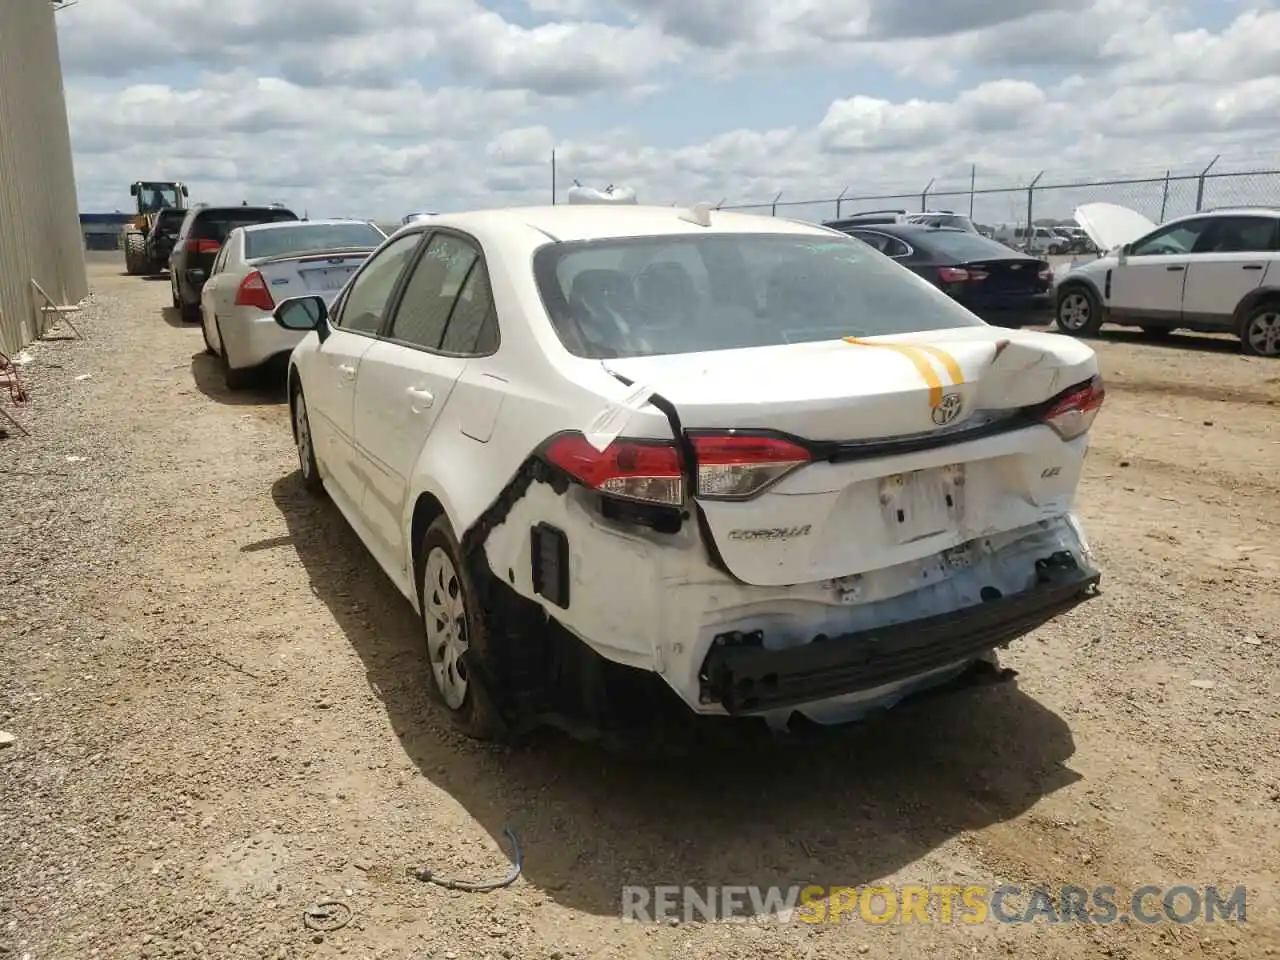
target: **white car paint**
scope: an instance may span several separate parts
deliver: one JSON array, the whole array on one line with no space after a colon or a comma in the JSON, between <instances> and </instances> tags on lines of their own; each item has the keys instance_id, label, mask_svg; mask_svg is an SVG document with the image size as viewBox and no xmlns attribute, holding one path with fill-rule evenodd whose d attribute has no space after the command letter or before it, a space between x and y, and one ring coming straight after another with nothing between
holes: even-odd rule
<instances>
[{"instance_id":1,"label":"white car paint","mask_svg":"<svg viewBox=\"0 0 1280 960\"><path fill-rule=\"evenodd\" d=\"M340 291L345 280L387 235L372 224L361 221L325 219L257 224L233 229L228 235L201 292L201 320L207 340L232 370L251 370L277 356L291 352L303 335L280 328L267 306L286 298L319 291L330 301ZM317 230L331 227L350 228L370 235L344 246L308 244L307 239ZM259 306L239 302L237 294L247 277L257 273L268 296ZM246 246L256 237L271 237L273 256L255 256ZM333 274L333 282L316 285L315 276Z\"/></svg>"},{"instance_id":2,"label":"white car paint","mask_svg":"<svg viewBox=\"0 0 1280 960\"><path fill-rule=\"evenodd\" d=\"M415 569L414 512L426 496L439 503L456 537L478 532L478 561L504 589L541 609L602 659L659 676L694 714L731 712L700 693L700 673L718 634L763 629L768 649L969 608L995 590L1008 597L1031 587L1036 560L1064 551L1089 572L1092 558L1071 509L1100 396L1097 358L1087 345L1064 337L986 326L920 278L894 267L890 279L919 303L956 318L956 326L924 332L657 355L596 359L570 352L550 316L531 267L535 254L565 245L618 238L717 238L717 243L742 244L761 234L810 241L880 272L880 254L820 226L696 208L576 205L439 215L430 223L405 225L375 252L333 305L333 323L305 336L291 355L291 386L302 389L320 479L339 509L404 596L421 612ZM686 431L774 430L845 451L831 462L815 455L748 500L713 499L708 485L689 492L679 476L658 473L631 491L671 492L689 517L676 532L662 532L600 512L625 477L594 489L582 478L561 488L537 480L504 499L531 459L574 450L578 463L611 457L616 449L675 451L668 402ZM493 349L454 354L407 345L396 329L350 331L357 313L398 324L434 302L409 294L432 254L415 261L416 243L448 245L440 234L470 239L484 258L499 335ZM777 724L799 711L819 723L846 720L956 674L976 653L871 687L835 692L756 713ZM534 583L530 530L542 523L567 534L571 599L566 609L541 596ZM1064 411L1060 424L1079 423L1068 436L1018 410L1044 404L1078 386L1084 408ZM770 472L769 464L735 468L703 464L699 485ZM402 308L373 302L395 289L402 269L407 269ZM708 457L713 446L730 451L742 437L691 441ZM939 411L953 403L965 412L952 424ZM574 435L547 449L544 444L567 431ZM481 521L499 503L504 515Z\"/></svg>"},{"instance_id":3,"label":"white car paint","mask_svg":"<svg viewBox=\"0 0 1280 960\"><path fill-rule=\"evenodd\" d=\"M1259 314L1271 301L1280 301L1280 209L1260 208L1219 209L1183 216L1158 226L1136 211L1107 202L1079 206L1074 216L1098 246L1108 252L1094 260L1077 263L1055 274L1059 327L1069 333L1096 331L1101 322L1131 323L1152 330L1187 329L1206 332L1228 332L1239 336L1248 352L1280 356L1280 310Z\"/></svg>"}]
</instances>

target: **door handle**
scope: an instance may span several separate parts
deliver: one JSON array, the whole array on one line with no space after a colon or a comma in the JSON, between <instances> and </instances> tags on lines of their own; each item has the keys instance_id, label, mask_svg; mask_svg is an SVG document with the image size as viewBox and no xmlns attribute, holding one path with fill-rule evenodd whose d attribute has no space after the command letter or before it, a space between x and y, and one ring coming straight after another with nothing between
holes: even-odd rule
<instances>
[{"instance_id":1,"label":"door handle","mask_svg":"<svg viewBox=\"0 0 1280 960\"><path fill-rule=\"evenodd\" d=\"M431 407L434 402L434 396L430 391L421 388L409 387L406 392L412 402L412 405L416 413L420 406L425 409Z\"/></svg>"},{"instance_id":2,"label":"door handle","mask_svg":"<svg viewBox=\"0 0 1280 960\"><path fill-rule=\"evenodd\" d=\"M1242 266L1243 270L1259 271L1263 269L1263 266L1258 264L1247 264Z\"/></svg>"},{"instance_id":3,"label":"door handle","mask_svg":"<svg viewBox=\"0 0 1280 960\"><path fill-rule=\"evenodd\" d=\"M1166 270L1172 272L1183 271L1186 267L1183 265L1170 265L1166 267Z\"/></svg>"},{"instance_id":4,"label":"door handle","mask_svg":"<svg viewBox=\"0 0 1280 960\"><path fill-rule=\"evenodd\" d=\"M344 379L350 379L354 377L356 373L356 369L353 365L345 364L339 364L337 367L338 371L343 375Z\"/></svg>"}]
</instances>

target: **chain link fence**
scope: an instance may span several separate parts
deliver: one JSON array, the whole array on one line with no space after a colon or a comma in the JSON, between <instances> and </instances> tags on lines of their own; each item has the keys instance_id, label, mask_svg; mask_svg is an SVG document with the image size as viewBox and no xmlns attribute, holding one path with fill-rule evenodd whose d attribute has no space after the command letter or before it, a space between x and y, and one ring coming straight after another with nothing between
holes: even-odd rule
<instances>
[{"instance_id":1,"label":"chain link fence","mask_svg":"<svg viewBox=\"0 0 1280 960\"><path fill-rule=\"evenodd\" d=\"M989 226L1002 224L1025 225L1039 221L1069 221L1075 208L1085 203L1110 202L1135 209L1157 223L1186 214L1228 206L1280 206L1280 159L1273 163L1229 164L1218 159L1194 169L1176 168L1110 176L1064 175L1044 170L1021 183L993 182L972 166L966 177L948 180L934 179L914 190L857 193L848 188L830 199L791 200L781 192L768 201L753 203L720 203L719 209L746 211L820 222L871 210L948 211L968 215L978 224Z\"/></svg>"}]
</instances>

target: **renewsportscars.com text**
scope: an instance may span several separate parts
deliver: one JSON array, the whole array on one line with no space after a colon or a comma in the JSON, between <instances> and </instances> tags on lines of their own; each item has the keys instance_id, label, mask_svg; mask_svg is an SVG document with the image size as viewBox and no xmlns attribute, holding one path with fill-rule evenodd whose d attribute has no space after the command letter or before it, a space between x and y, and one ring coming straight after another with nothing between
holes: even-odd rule
<instances>
[{"instance_id":1,"label":"renewsportscars.com text","mask_svg":"<svg viewBox=\"0 0 1280 960\"><path fill-rule=\"evenodd\" d=\"M626 921L648 923L710 921L802 922L813 924L848 922L950 924L1006 923L1185 924L1246 921L1246 888L1144 885L1124 894L1113 886L1032 886L1002 885L805 886L779 887L738 886L692 887L673 886L623 887L621 917Z\"/></svg>"}]
</instances>

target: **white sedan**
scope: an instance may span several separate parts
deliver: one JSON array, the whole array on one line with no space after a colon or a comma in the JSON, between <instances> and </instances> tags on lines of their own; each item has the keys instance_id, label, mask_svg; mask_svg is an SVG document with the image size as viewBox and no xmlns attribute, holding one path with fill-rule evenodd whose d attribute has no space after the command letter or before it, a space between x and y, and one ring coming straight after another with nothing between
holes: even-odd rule
<instances>
[{"instance_id":1,"label":"white sedan","mask_svg":"<svg viewBox=\"0 0 1280 960\"><path fill-rule=\"evenodd\" d=\"M820 723L843 722L948 681L1001 678L994 651L1090 597L1100 576L1072 510L1091 427L1104 399L1095 353L1075 338L990 327L942 292L860 241L815 225L697 208L562 205L445 215L401 228L372 255L332 304L317 296L285 300L274 314L282 328L308 332L289 360L288 392L303 483L328 494L421 618L433 692L466 733L487 739L542 721L597 735L618 734L662 717L745 716L785 729L796 713Z\"/></svg>"},{"instance_id":2,"label":"white sedan","mask_svg":"<svg viewBox=\"0 0 1280 960\"><path fill-rule=\"evenodd\" d=\"M290 353L302 335L279 328L271 316L277 301L302 294L317 294L330 300L365 259L387 236L373 224L365 221L337 219L264 223L233 229L228 235L201 292L201 319L206 349L218 358L228 390L246 387L265 364Z\"/></svg>"}]
</instances>

